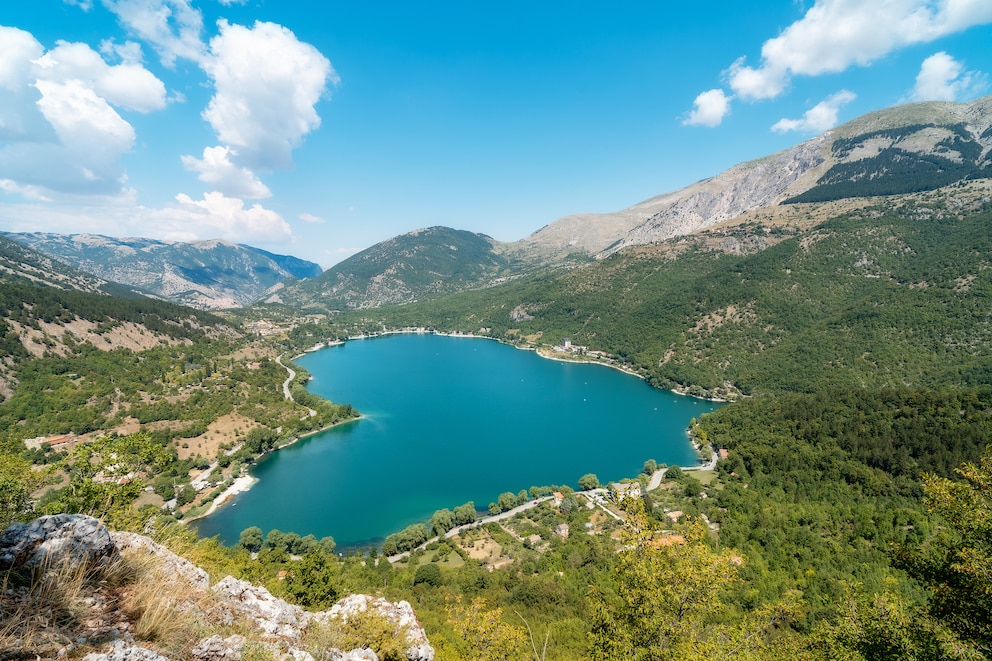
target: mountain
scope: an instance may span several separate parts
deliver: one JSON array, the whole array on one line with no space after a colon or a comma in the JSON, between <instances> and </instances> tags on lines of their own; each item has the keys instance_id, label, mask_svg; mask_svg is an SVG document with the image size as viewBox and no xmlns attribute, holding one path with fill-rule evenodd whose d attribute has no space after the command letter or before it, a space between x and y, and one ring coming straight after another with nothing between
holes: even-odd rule
<instances>
[{"instance_id":1,"label":"mountain","mask_svg":"<svg viewBox=\"0 0 992 661\"><path fill-rule=\"evenodd\" d=\"M132 289L116 283L112 283L88 273L80 271L4 236L0 235L0 281L10 283L15 282L45 286L60 289L128 296L138 295Z\"/></svg>"},{"instance_id":2,"label":"mountain","mask_svg":"<svg viewBox=\"0 0 992 661\"><path fill-rule=\"evenodd\" d=\"M401 235L375 245L335 265L316 278L290 285L266 299L266 303L281 303L302 307L318 307L326 309L358 309L410 302L424 296L490 285L508 270L508 262L496 252L497 242L489 236L443 227L431 227Z\"/></svg>"},{"instance_id":3,"label":"mountain","mask_svg":"<svg viewBox=\"0 0 992 661\"><path fill-rule=\"evenodd\" d=\"M873 204L844 207L837 202L790 206L794 217L779 216L775 221L715 228L645 246L633 247L574 269L517 278L485 290L476 290L337 319L344 336L372 328L430 327L462 333L479 333L526 346L551 347L567 336L574 347L586 347L597 358L638 372L660 387L720 397L874 387L913 387L980 386L992 376L992 231L992 179L983 179L928 192L876 198ZM811 212L833 215L819 223L804 220Z\"/></svg>"},{"instance_id":4,"label":"mountain","mask_svg":"<svg viewBox=\"0 0 992 661\"><path fill-rule=\"evenodd\" d=\"M723 223L748 212L789 203L827 201L854 197L885 195L932 190L958 181L992 176L992 95L965 104L941 102L914 103L870 113L789 149L736 166L716 176L671 193L660 195L618 212L603 214L578 214L559 219L506 249L512 254L552 257L580 250L602 257L632 246L649 244Z\"/></svg>"},{"instance_id":5,"label":"mountain","mask_svg":"<svg viewBox=\"0 0 992 661\"><path fill-rule=\"evenodd\" d=\"M131 289L76 270L0 235L0 351L4 357L0 364L0 403L11 395L17 382L16 370L20 364L31 359L48 356L60 358L91 349L107 352L117 349L140 350L164 345L183 344L199 338L233 337L237 335L224 320L211 314L143 296Z\"/></svg>"},{"instance_id":6,"label":"mountain","mask_svg":"<svg viewBox=\"0 0 992 661\"><path fill-rule=\"evenodd\" d=\"M89 234L68 235L45 233L7 233L8 237L51 257L108 280L130 286L166 300L202 309L222 309L249 305L286 280L310 278L322 273L319 265L292 257L277 255L252 247L214 240L187 243L162 241L140 238L114 238Z\"/></svg>"},{"instance_id":7,"label":"mountain","mask_svg":"<svg viewBox=\"0 0 992 661\"><path fill-rule=\"evenodd\" d=\"M485 236L437 226L386 240L333 267L318 278L290 286L266 300L271 303L336 310L373 308L461 290L482 288L550 268L564 270L632 248L652 244L714 228L784 217L808 226L865 205L878 196L913 193L992 176L992 99L992 95L966 104L938 102L916 103L870 113L789 149L742 164L680 190L655 197L618 212L603 214L575 214L555 221L518 242L501 243Z\"/></svg>"}]
</instances>

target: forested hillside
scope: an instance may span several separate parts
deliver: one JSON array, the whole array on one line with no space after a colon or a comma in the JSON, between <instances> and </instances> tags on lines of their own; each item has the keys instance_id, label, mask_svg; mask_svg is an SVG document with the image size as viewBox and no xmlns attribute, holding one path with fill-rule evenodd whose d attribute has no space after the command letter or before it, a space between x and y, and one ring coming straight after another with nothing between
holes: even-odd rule
<instances>
[{"instance_id":1,"label":"forested hillside","mask_svg":"<svg viewBox=\"0 0 992 661\"><path fill-rule=\"evenodd\" d=\"M249 305L287 279L303 279L321 275L320 265L293 257L273 254L250 246L239 245L220 240L199 241L188 243L138 238L116 238L89 234L11 233L6 236L39 252L110 281L137 289L151 296L202 309L224 309Z\"/></svg>"},{"instance_id":2,"label":"forested hillside","mask_svg":"<svg viewBox=\"0 0 992 661\"><path fill-rule=\"evenodd\" d=\"M485 291L463 293L433 301L338 317L344 334L387 327L420 326L487 334L513 342L551 346L568 336L574 344L610 354L618 363L642 373L657 385L725 396L876 386L975 384L987 382L990 354L990 269L992 206L984 195L962 203L951 189L940 195L891 199L840 216L812 228L752 225L713 231L627 251L570 272L525 278ZM726 241L764 249L726 250Z\"/></svg>"},{"instance_id":3,"label":"forested hillside","mask_svg":"<svg viewBox=\"0 0 992 661\"><path fill-rule=\"evenodd\" d=\"M330 268L318 277L291 285L274 294L268 301L305 309L322 310L347 310L406 303L419 298L489 285L507 269L508 264L494 249L496 242L488 236L444 227L430 227L401 235L374 245Z\"/></svg>"}]
</instances>

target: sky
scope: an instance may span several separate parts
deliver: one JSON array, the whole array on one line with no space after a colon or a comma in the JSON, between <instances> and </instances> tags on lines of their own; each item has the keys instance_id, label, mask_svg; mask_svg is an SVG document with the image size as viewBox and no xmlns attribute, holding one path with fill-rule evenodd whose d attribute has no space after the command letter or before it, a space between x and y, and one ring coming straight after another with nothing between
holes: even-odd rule
<instances>
[{"instance_id":1,"label":"sky","mask_svg":"<svg viewBox=\"0 0 992 661\"><path fill-rule=\"evenodd\" d=\"M420 228L441 224L514 242L567 214L616 211L803 141L867 112L918 100L968 101L992 92L992 0L789 0L684 2L545 2L222 0L0 0L0 231L86 233L183 241L219 238L317 262L325 268L379 241Z\"/></svg>"}]
</instances>

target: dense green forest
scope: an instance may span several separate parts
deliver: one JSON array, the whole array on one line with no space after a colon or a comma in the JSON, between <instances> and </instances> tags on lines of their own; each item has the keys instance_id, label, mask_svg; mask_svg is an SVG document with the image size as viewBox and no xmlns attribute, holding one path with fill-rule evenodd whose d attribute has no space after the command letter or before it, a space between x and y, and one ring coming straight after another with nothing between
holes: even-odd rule
<instances>
[{"instance_id":1,"label":"dense green forest","mask_svg":"<svg viewBox=\"0 0 992 661\"><path fill-rule=\"evenodd\" d=\"M877 138L892 141L892 145L883 149L876 155L834 165L817 181L817 185L801 194L786 200L787 204L803 202L822 202L860 196L881 196L932 190L967 179L987 177L989 162L982 160L982 145L972 138L963 124L938 127L932 124L917 124L893 129L882 130L859 135L852 138L835 140L831 147L832 154L837 158L847 158L853 149ZM930 154L899 148L899 141L927 128L949 129L953 134L938 143Z\"/></svg>"},{"instance_id":2,"label":"dense green forest","mask_svg":"<svg viewBox=\"0 0 992 661\"><path fill-rule=\"evenodd\" d=\"M684 237L662 246L633 249L571 271L518 279L498 287L399 306L338 315L323 333L335 337L407 326L426 326L441 330L482 333L513 342L550 346L569 336L573 344L608 353L616 362L639 372L660 387L727 396L902 385L937 387L947 384L976 385L989 382L991 283L986 258L992 250L992 205L960 210L936 194L931 202L876 206L841 216L809 230L744 228L730 233L762 233L776 242L765 250L741 257L712 248L704 236ZM513 310L524 310L530 318L517 321L510 316Z\"/></svg>"}]
</instances>

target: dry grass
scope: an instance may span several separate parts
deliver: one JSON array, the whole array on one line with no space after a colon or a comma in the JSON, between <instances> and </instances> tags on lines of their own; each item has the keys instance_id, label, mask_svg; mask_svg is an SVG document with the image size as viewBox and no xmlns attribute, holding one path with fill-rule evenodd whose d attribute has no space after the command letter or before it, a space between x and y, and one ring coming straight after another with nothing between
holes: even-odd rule
<instances>
[{"instance_id":1,"label":"dry grass","mask_svg":"<svg viewBox=\"0 0 992 661\"><path fill-rule=\"evenodd\" d=\"M158 559L129 554L95 568L79 563L64 562L31 570L22 569L6 572L0 582L0 661L19 659L54 658L74 649L74 654L97 650L125 629L129 630L141 644L172 658L188 658L190 650L202 638L211 634L203 614L213 605L212 592L199 589L174 575L166 575Z\"/></svg>"},{"instance_id":2,"label":"dry grass","mask_svg":"<svg viewBox=\"0 0 992 661\"><path fill-rule=\"evenodd\" d=\"M85 572L79 567L64 566L56 568L42 568L29 572L8 572L3 576L0 613L0 659L32 658L36 656L47 656L71 642L69 635L78 622Z\"/></svg>"},{"instance_id":3,"label":"dry grass","mask_svg":"<svg viewBox=\"0 0 992 661\"><path fill-rule=\"evenodd\" d=\"M95 568L66 561L30 569L10 570L3 575L0 587L0 660L54 656L61 649L71 644L84 629L84 621L91 612L92 599L86 600L96 591L112 588L127 580L130 573L126 565L119 559Z\"/></svg>"},{"instance_id":4,"label":"dry grass","mask_svg":"<svg viewBox=\"0 0 992 661\"><path fill-rule=\"evenodd\" d=\"M133 624L132 631L137 638L170 658L187 658L193 646L201 639L211 634L204 614L215 605L212 593L195 586L175 575L166 574L157 558L138 554L126 554L126 561L133 571L133 578L121 592L121 609Z\"/></svg>"}]
</instances>

